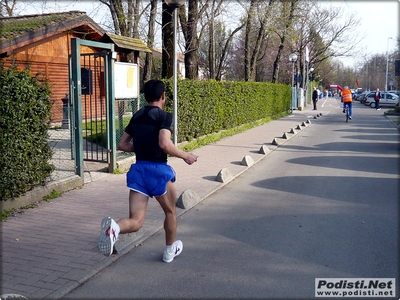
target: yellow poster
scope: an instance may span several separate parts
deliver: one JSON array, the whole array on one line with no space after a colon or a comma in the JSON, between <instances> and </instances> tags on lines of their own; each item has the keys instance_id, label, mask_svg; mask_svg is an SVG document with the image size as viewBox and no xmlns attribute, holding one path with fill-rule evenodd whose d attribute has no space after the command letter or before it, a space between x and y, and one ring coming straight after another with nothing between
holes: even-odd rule
<instances>
[{"instance_id":1,"label":"yellow poster","mask_svg":"<svg viewBox=\"0 0 400 300\"><path fill-rule=\"evenodd\" d=\"M135 84L135 68L131 67L128 67L127 70L127 87L130 88L134 88Z\"/></svg>"}]
</instances>

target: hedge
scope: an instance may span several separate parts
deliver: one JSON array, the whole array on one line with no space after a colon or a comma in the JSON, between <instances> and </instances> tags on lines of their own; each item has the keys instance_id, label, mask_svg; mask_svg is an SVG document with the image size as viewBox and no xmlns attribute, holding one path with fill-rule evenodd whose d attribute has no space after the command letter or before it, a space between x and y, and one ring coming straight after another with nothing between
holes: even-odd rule
<instances>
[{"instance_id":1,"label":"hedge","mask_svg":"<svg viewBox=\"0 0 400 300\"><path fill-rule=\"evenodd\" d=\"M179 80L178 85L178 142L188 141L209 134L236 127L243 124L278 115L288 111L290 105L291 93L289 85L267 83L251 82L218 82L213 80L207 81ZM173 99L172 94L173 86L172 80L165 80L167 86L166 95L167 101L166 110L173 112Z\"/></svg>"},{"instance_id":2,"label":"hedge","mask_svg":"<svg viewBox=\"0 0 400 300\"><path fill-rule=\"evenodd\" d=\"M40 184L44 184L46 179L55 168L49 162L52 156L51 148L48 142L48 132L51 113L50 88L48 83L40 78L39 74L32 76L29 69L19 71L15 65L7 69L1 63L0 68L0 171L1 176L0 187L0 200L18 197Z\"/></svg>"}]
</instances>

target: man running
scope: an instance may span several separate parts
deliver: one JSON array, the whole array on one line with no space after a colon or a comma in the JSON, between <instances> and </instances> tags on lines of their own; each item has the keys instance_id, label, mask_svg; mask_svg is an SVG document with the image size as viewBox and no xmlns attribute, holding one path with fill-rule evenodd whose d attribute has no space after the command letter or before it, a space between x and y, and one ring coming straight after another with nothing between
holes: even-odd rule
<instances>
[{"instance_id":1,"label":"man running","mask_svg":"<svg viewBox=\"0 0 400 300\"><path fill-rule=\"evenodd\" d=\"M183 159L189 166L197 161L198 156L182 151L172 143L171 136L173 116L164 110L165 104L165 86L163 82L158 80L150 80L144 84L144 94L148 105L136 112L131 119L122 136L117 149L126 152L136 152L136 163L132 164L127 176L127 185L130 190L129 199L129 218L123 218L116 222L110 217L103 218L101 225L101 233L98 244L100 252L108 256L112 254L114 246L119 234L124 234L138 231L142 227L145 217L149 198L155 197L165 213L164 227L166 239L166 245L163 255L163 261L169 263L183 250L183 243L179 240L175 241L177 228L176 203L176 192L174 184L175 179L175 171L167 163L167 154Z\"/></svg>"}]
</instances>

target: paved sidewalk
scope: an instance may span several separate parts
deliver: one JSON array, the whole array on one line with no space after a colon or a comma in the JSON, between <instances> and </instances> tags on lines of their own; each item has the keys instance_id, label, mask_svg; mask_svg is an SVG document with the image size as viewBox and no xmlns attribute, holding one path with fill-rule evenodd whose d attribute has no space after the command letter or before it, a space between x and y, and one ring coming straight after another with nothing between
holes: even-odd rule
<instances>
[{"instance_id":1,"label":"paved sidewalk","mask_svg":"<svg viewBox=\"0 0 400 300\"><path fill-rule=\"evenodd\" d=\"M112 257L105 257L97 250L97 242L100 231L100 223L103 217L108 216L118 219L128 215L128 190L125 185L125 174L117 175L110 174L75 190L66 193L61 197L48 202L41 202L37 208L27 210L23 213L10 218L1 224L2 260L1 289L0 294L17 294L29 298L60 298L112 263L117 259L161 229L163 225L163 213L157 202L150 199L145 223L141 230L135 234L121 235L117 245L119 255ZM223 183L214 180L221 169L229 169L234 179L249 168L240 163L245 156L250 156L256 163L269 154L259 154L259 150L264 144L271 152L278 146L271 143L277 138L278 144L286 142L281 136L298 126L305 130L320 118L316 113L328 114L327 108L312 112L310 104L304 111L295 110L290 116L279 119L193 151L199 156L198 161L190 167L181 160L171 157L168 162L175 170L177 174L176 188L179 196L183 191L190 190L197 194L199 202L229 182ZM179 216L191 207L185 209L176 208ZM309 118L311 123L303 125ZM292 133L289 138L296 136ZM160 251L164 250L160 244Z\"/></svg>"}]
</instances>

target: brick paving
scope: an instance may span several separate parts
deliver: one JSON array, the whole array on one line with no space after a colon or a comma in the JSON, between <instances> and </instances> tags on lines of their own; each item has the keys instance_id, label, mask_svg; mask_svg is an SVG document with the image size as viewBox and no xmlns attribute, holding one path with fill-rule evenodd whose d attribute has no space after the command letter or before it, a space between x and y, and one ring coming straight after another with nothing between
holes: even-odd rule
<instances>
[{"instance_id":1,"label":"brick paving","mask_svg":"<svg viewBox=\"0 0 400 300\"><path fill-rule=\"evenodd\" d=\"M68 192L56 199L47 202L42 201L37 208L27 210L23 213L7 219L1 226L1 259L2 263L1 274L1 294L17 294L32 299L60 298L115 261L119 257L105 257L97 250L97 243L102 217L109 216L118 219L128 215L128 190L125 185L125 174L115 175L109 174L80 188ZM170 158L169 163L175 170L177 174L176 188L179 196L183 191L190 189L199 196L198 203L227 183L216 182L215 178L221 169L226 168L236 177L249 168L240 164L244 156L249 155L256 163L266 156L258 151L264 144L272 151L277 147L271 143L276 138L281 138L284 133L310 119L312 124L317 113L309 106L303 111L294 111L292 115L276 120L192 151L199 156L198 161L190 167L180 159ZM163 213L157 202L150 199L145 223L139 232L120 236L117 245L120 257L161 229L163 225ZM182 209L177 208L178 216L186 212Z\"/></svg>"}]
</instances>

